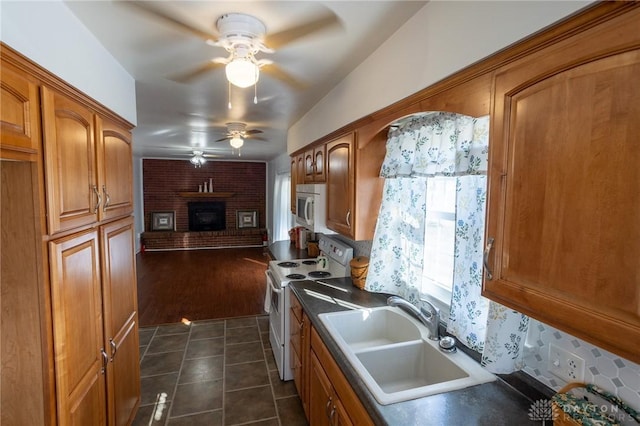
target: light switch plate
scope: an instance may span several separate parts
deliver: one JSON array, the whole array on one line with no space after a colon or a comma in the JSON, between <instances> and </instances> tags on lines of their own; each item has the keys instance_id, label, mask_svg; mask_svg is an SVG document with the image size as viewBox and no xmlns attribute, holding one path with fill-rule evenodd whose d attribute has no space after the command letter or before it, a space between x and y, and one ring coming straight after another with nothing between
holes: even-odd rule
<instances>
[{"instance_id":1,"label":"light switch plate","mask_svg":"<svg viewBox=\"0 0 640 426\"><path fill-rule=\"evenodd\" d=\"M559 347L554 344L549 344L549 359L548 370L554 375L567 382L583 382L584 378L585 360L565 349Z\"/></svg>"}]
</instances>

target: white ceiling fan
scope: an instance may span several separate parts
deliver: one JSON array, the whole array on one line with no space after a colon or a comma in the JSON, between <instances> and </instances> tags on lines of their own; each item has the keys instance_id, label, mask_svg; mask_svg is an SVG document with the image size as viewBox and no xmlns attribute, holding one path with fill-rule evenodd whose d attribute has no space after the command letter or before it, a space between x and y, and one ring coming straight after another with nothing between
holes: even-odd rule
<instances>
[{"instance_id":1,"label":"white ceiling fan","mask_svg":"<svg viewBox=\"0 0 640 426\"><path fill-rule=\"evenodd\" d=\"M246 127L247 127L246 123L238 122L228 122L227 125L227 135L223 138L217 140L214 142L220 142L224 141L229 140L231 147L239 150L244 144L244 140L250 138L260 140L265 140L254 135L259 134L264 132L258 129L251 129L247 130Z\"/></svg>"},{"instance_id":2,"label":"white ceiling fan","mask_svg":"<svg viewBox=\"0 0 640 426\"><path fill-rule=\"evenodd\" d=\"M153 2L141 1L127 1L122 4L133 6L183 31L187 31L202 39L209 45L224 48L228 53L228 57L216 57L194 69L171 78L180 82L188 82L211 71L224 66L228 81L233 85L244 88L255 85L259 78L261 70L295 88L304 88L304 84L275 64L272 60L255 58L258 53L271 54L276 49L305 36L331 27L339 23L339 19L332 11L328 10L312 19L276 33L268 34L265 24L256 17L242 13L227 13L217 18L215 25L218 33L210 33L202 31L176 18L167 12L154 6Z\"/></svg>"},{"instance_id":3,"label":"white ceiling fan","mask_svg":"<svg viewBox=\"0 0 640 426\"><path fill-rule=\"evenodd\" d=\"M199 168L204 164L205 164L208 158L215 158L220 157L220 155L210 154L208 154L201 150L193 150L192 152L192 156L189 161L197 168Z\"/></svg>"}]
</instances>

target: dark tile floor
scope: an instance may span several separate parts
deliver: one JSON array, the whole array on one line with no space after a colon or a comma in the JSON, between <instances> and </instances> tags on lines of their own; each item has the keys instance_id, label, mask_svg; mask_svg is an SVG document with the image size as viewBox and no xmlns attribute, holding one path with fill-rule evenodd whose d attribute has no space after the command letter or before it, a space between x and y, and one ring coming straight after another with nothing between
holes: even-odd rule
<instances>
[{"instance_id":1,"label":"dark tile floor","mask_svg":"<svg viewBox=\"0 0 640 426\"><path fill-rule=\"evenodd\" d=\"M134 422L134 426L183 425L195 426L202 425L213 426L220 425L291 426L307 424L293 381L282 382L279 378L270 346L268 316L252 316L222 320L197 321L187 325L178 323L140 329L141 378L141 404Z\"/></svg>"}]
</instances>

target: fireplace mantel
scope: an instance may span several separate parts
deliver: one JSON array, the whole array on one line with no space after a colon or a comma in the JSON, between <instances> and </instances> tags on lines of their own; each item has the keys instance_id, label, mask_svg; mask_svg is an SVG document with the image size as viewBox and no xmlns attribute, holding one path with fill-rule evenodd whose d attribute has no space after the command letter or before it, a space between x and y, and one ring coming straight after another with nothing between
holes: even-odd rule
<instances>
[{"instance_id":1,"label":"fireplace mantel","mask_svg":"<svg viewBox=\"0 0 640 426\"><path fill-rule=\"evenodd\" d=\"M185 198L228 198L232 197L236 194L232 192L178 192L179 196Z\"/></svg>"}]
</instances>

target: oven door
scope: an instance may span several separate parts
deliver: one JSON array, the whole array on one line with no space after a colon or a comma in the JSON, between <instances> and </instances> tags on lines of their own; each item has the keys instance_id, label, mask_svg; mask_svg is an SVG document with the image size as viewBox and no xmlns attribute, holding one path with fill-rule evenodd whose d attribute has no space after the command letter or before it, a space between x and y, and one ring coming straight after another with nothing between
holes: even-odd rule
<instances>
[{"instance_id":1,"label":"oven door","mask_svg":"<svg viewBox=\"0 0 640 426\"><path fill-rule=\"evenodd\" d=\"M281 287L281 283L277 283L268 269L266 275L267 283L271 292L271 308L269 314L269 318L270 330L269 335L271 346L278 371L281 380L290 380L288 372L289 368L287 357L288 349L288 322L286 302L286 287Z\"/></svg>"}]
</instances>

